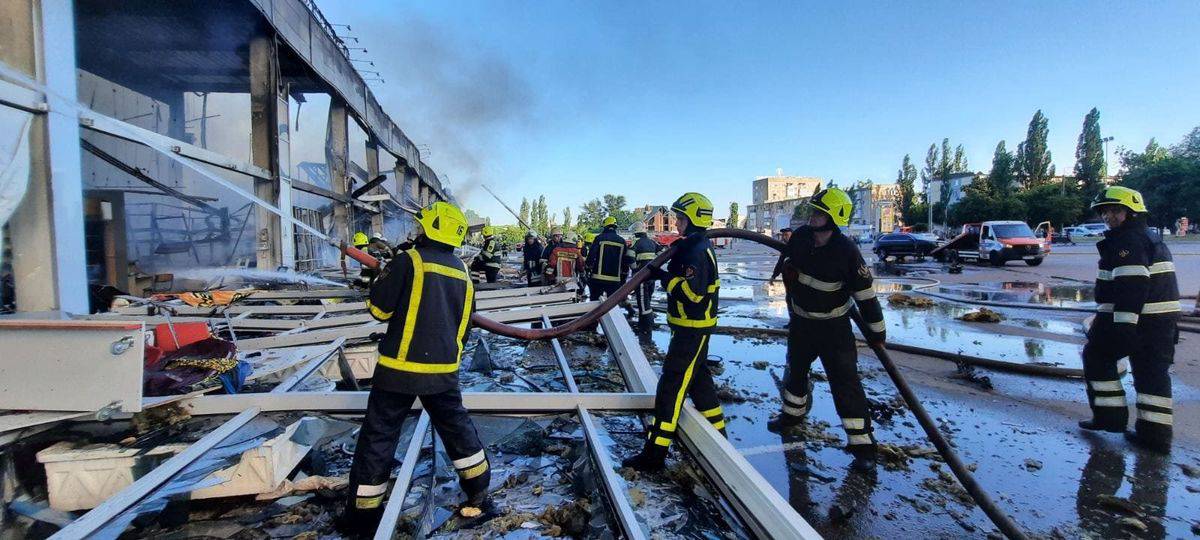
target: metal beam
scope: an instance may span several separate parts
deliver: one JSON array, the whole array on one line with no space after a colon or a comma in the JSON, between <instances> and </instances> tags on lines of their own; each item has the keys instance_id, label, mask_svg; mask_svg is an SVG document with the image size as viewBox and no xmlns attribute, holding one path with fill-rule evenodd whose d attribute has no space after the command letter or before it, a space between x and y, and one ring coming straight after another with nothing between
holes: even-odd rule
<instances>
[{"instance_id":1,"label":"metal beam","mask_svg":"<svg viewBox=\"0 0 1200 540\"><path fill-rule=\"evenodd\" d=\"M241 162L219 153L173 139L169 137L86 109L81 108L78 113L80 125L87 129L109 135L139 144L169 148L174 153L218 168L239 173L256 178L270 179L272 175L269 171L245 162Z\"/></svg>"},{"instance_id":2,"label":"metal beam","mask_svg":"<svg viewBox=\"0 0 1200 540\"><path fill-rule=\"evenodd\" d=\"M242 411L236 416L157 467L56 533L50 538L60 540L86 538L92 536L119 515L141 501L164 485L185 468L246 424L258 414L259 410L254 407Z\"/></svg>"},{"instance_id":3,"label":"metal beam","mask_svg":"<svg viewBox=\"0 0 1200 540\"><path fill-rule=\"evenodd\" d=\"M375 540L391 540L397 526L404 501L407 495L418 459L426 437L429 432L430 416L422 410L417 422L403 458L402 464L395 481L374 536Z\"/></svg>"},{"instance_id":4,"label":"metal beam","mask_svg":"<svg viewBox=\"0 0 1200 540\"><path fill-rule=\"evenodd\" d=\"M688 402L681 413L678 425L680 440L705 471L708 478L713 482L757 536L763 538L820 539L820 534L798 514L767 480L760 475L753 466ZM631 389L637 391L656 387L657 380L626 318L610 310L601 320L601 324Z\"/></svg>"},{"instance_id":5,"label":"metal beam","mask_svg":"<svg viewBox=\"0 0 1200 540\"><path fill-rule=\"evenodd\" d=\"M464 407L473 412L547 413L573 411L581 405L591 410L618 410L641 411L652 410L654 398L653 393L560 393L464 392L463 397ZM279 394L261 393L199 396L184 402L193 415L231 414L249 407L256 407L264 412L289 411L361 412L366 410L369 391L349 392L340 391L325 393L295 393ZM418 399L413 408L420 409L420 403Z\"/></svg>"},{"instance_id":6,"label":"metal beam","mask_svg":"<svg viewBox=\"0 0 1200 540\"><path fill-rule=\"evenodd\" d=\"M625 538L632 540L641 540L647 538L626 496L626 490L623 482L615 472L611 457L605 447L599 439L599 435L587 408L580 406L576 410L595 465L601 477L603 486L608 499L612 504L618 523L625 534Z\"/></svg>"},{"instance_id":7,"label":"metal beam","mask_svg":"<svg viewBox=\"0 0 1200 540\"><path fill-rule=\"evenodd\" d=\"M559 339L555 338L550 341L562 374L563 373L567 388L572 393L576 393L580 391L574 378ZM552 327L552 323L548 316L543 315L542 320L543 325L547 328Z\"/></svg>"},{"instance_id":8,"label":"metal beam","mask_svg":"<svg viewBox=\"0 0 1200 540\"><path fill-rule=\"evenodd\" d=\"M340 338L332 343L328 349L320 352L316 355L306 364L294 373L282 381L272 389L270 393L275 394L279 394L288 392L294 389L306 379L323 366L334 354L339 353L345 340L344 338Z\"/></svg>"}]
</instances>

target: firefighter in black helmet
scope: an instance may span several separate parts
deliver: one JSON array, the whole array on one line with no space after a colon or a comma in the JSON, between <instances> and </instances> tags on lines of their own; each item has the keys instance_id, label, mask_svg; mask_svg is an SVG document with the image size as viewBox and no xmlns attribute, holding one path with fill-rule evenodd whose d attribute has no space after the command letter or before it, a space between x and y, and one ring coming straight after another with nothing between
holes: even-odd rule
<instances>
[{"instance_id":1,"label":"firefighter in black helmet","mask_svg":"<svg viewBox=\"0 0 1200 540\"><path fill-rule=\"evenodd\" d=\"M474 426L463 405L457 375L473 305L474 289L465 265L453 253L462 243L468 224L462 212L448 203L439 201L423 209L417 217L423 233L415 242L415 247L399 254L381 273L372 288L367 306L374 318L388 322L386 333L379 343L379 358L351 470L347 506L341 526L351 532L373 531L383 511L383 499L394 464L394 455L404 418L410 413L414 400L420 399L458 472L460 484L467 497L463 514L468 515L467 507L475 507L490 515L495 510L486 492L490 481L489 463Z\"/></svg>"},{"instance_id":2,"label":"firefighter in black helmet","mask_svg":"<svg viewBox=\"0 0 1200 540\"><path fill-rule=\"evenodd\" d=\"M1117 366L1118 359L1129 356L1137 397L1135 430L1124 434L1131 442L1164 453L1169 452L1172 435L1173 417L1172 391L1169 371L1178 337L1177 321L1181 312L1178 289L1171 253L1160 237L1148 231L1145 216L1148 210L1140 193L1126 187L1112 186L1097 195L1091 207L1100 214L1109 228L1097 245L1100 257L1094 297L1098 308L1083 351L1084 376L1087 381L1086 392L1094 417L1078 424L1085 429L1125 433L1128 422L1128 410Z\"/></svg>"},{"instance_id":3,"label":"firefighter in black helmet","mask_svg":"<svg viewBox=\"0 0 1200 540\"><path fill-rule=\"evenodd\" d=\"M715 429L725 435L725 421L712 376L707 365L709 342L712 327L716 325L720 282L718 278L715 253L704 231L712 225L713 204L700 193L689 192L681 196L671 207L677 217L677 228L682 237L675 241L678 251L664 270L652 267L667 293L668 311L667 321L671 331L671 337L656 391L654 417L647 434L647 440L641 453L625 460L622 465L643 471L661 470L670 445L675 438L684 398L690 396L694 405Z\"/></svg>"},{"instance_id":4,"label":"firefighter in black helmet","mask_svg":"<svg viewBox=\"0 0 1200 540\"><path fill-rule=\"evenodd\" d=\"M541 283L542 268L540 262L543 250L543 246L534 232L531 230L526 233L524 240L525 242L523 249L523 272L526 274L527 286L531 287Z\"/></svg>"},{"instance_id":5,"label":"firefighter in black helmet","mask_svg":"<svg viewBox=\"0 0 1200 540\"><path fill-rule=\"evenodd\" d=\"M802 423L811 408L812 390L809 374L811 363L819 357L822 361L837 410L848 438L847 450L854 456L852 469L873 472L876 462L876 443L872 431L869 407L857 369L857 351L849 313L856 303L868 326L866 339L874 344L885 341L885 329L881 308L874 289L872 275L854 242L842 234L839 227L847 225L852 212L852 201L843 190L828 188L813 195L810 201L812 211L807 225L796 229L780 259L791 313L787 356L788 368L785 375L781 414L767 425L771 430L780 431Z\"/></svg>"},{"instance_id":6,"label":"firefighter in black helmet","mask_svg":"<svg viewBox=\"0 0 1200 540\"><path fill-rule=\"evenodd\" d=\"M587 254L586 265L589 276L589 298L594 301L600 299L601 295L611 296L622 284L628 268L625 256L626 244L624 239L616 231L616 221L614 217L608 215L602 222L603 230L594 240Z\"/></svg>"}]
</instances>

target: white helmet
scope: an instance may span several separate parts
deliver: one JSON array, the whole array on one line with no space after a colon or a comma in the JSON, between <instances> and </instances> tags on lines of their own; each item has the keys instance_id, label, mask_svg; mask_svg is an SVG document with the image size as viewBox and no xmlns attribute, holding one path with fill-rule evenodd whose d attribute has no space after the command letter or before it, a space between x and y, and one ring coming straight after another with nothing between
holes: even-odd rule
<instances>
[{"instance_id":1,"label":"white helmet","mask_svg":"<svg viewBox=\"0 0 1200 540\"><path fill-rule=\"evenodd\" d=\"M634 234L643 234L647 232L647 228L644 222L640 221L634 225L633 230Z\"/></svg>"}]
</instances>

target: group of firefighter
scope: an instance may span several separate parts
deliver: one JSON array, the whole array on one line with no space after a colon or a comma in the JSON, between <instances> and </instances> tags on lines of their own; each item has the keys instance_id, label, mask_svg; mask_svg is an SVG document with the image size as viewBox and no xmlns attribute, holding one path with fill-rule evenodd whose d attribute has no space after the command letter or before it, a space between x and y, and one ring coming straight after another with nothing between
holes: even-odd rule
<instances>
[{"instance_id":1,"label":"group of firefighter","mask_svg":"<svg viewBox=\"0 0 1200 540\"><path fill-rule=\"evenodd\" d=\"M389 324L379 344L379 360L352 466L347 507L341 523L350 532L372 532L380 517L403 421L418 398L447 449L466 497L459 510L463 517L485 519L499 512L487 493L491 477L488 457L462 400L457 375L474 305L474 286L469 268L453 251L462 245L468 226L462 211L447 202L435 202L418 213L421 234L373 277L367 305L372 316ZM1099 307L1083 351L1086 391L1094 418L1079 423L1083 429L1122 432L1134 443L1161 452L1169 452L1172 420L1171 384L1168 369L1173 360L1179 299L1170 252L1146 227L1147 209L1139 193L1125 187L1108 187L1091 204L1111 228L1098 244L1100 259L1095 295ZM535 276L561 277L564 271L583 272L591 300L615 293L631 269L645 267L665 291L670 340L643 449L622 464L641 471L661 470L675 436L686 397L722 436L726 424L708 361L709 338L717 321L720 284L716 253L706 234L713 221L713 203L703 195L689 191L670 206L677 219L676 253L662 266L651 264L659 248L641 230L630 247L617 232L615 219L605 218L602 232L580 246L576 238L555 233L545 247L532 234L526 237L523 268L531 285ZM852 216L852 199L840 189L828 188L811 197L808 223L791 231L776 267L783 278L790 316L781 412L767 426L783 433L804 422L813 405L812 361L820 358L845 433L852 470L869 474L876 468L876 445L869 406L858 372L852 311L861 313L863 338L872 345L883 345L887 332L870 270L855 243L841 232ZM1135 430L1126 432L1129 417L1117 361L1128 356L1137 393ZM500 269L497 239L488 227L480 257L489 283ZM639 308L648 311L653 282L639 292Z\"/></svg>"}]
</instances>

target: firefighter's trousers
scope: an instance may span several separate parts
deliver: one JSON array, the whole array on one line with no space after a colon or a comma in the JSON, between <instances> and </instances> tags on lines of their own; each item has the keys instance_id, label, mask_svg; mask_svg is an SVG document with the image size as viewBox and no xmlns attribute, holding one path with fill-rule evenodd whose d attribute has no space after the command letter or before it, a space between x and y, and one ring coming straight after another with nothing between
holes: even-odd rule
<instances>
[{"instance_id":1,"label":"firefighter's trousers","mask_svg":"<svg viewBox=\"0 0 1200 540\"><path fill-rule=\"evenodd\" d=\"M611 296L619 289L623 282L619 281L607 281L594 278L590 278L588 284L589 300L596 301L600 299L601 295Z\"/></svg>"},{"instance_id":2,"label":"firefighter's trousers","mask_svg":"<svg viewBox=\"0 0 1200 540\"><path fill-rule=\"evenodd\" d=\"M857 350L849 319L845 316L827 320L812 320L794 316L790 320L787 355L787 367L782 398L782 414L796 418L804 418L812 408L812 386L810 380L810 366L819 357L825 370L836 409L847 435L848 449L852 451L862 450L873 451L875 446L869 408L857 368Z\"/></svg>"},{"instance_id":3,"label":"firefighter's trousers","mask_svg":"<svg viewBox=\"0 0 1200 540\"><path fill-rule=\"evenodd\" d=\"M419 398L446 450L460 478L460 485L469 499L482 495L487 489L490 482L490 467L474 425L463 405L460 391L456 388L442 393L418 396L374 389L370 392L366 415L358 439L350 476L347 514L377 521L383 510L382 503L395 462L394 457L404 418L410 414L414 400Z\"/></svg>"},{"instance_id":4,"label":"firefighter's trousers","mask_svg":"<svg viewBox=\"0 0 1200 540\"><path fill-rule=\"evenodd\" d=\"M1131 343L1112 330L1110 315L1101 313L1097 315L1083 350L1084 375L1087 381L1086 393L1095 419L1101 427L1122 430L1128 425L1128 407L1117 364L1121 358L1128 357L1136 395L1137 418L1135 428L1139 435L1154 441L1169 443L1172 435L1173 414L1171 381L1169 370L1174 358L1175 345L1178 337L1177 320L1173 317L1155 317L1143 316L1137 326L1136 339Z\"/></svg>"},{"instance_id":5,"label":"firefighter's trousers","mask_svg":"<svg viewBox=\"0 0 1200 540\"><path fill-rule=\"evenodd\" d=\"M672 329L672 335L656 391L654 412L655 416L648 431L647 446L658 446L665 450L675 438L685 397L690 396L694 405L713 426L724 435L725 423L723 412L717 397L716 387L707 363L710 336L705 333Z\"/></svg>"},{"instance_id":6,"label":"firefighter's trousers","mask_svg":"<svg viewBox=\"0 0 1200 540\"><path fill-rule=\"evenodd\" d=\"M487 283L495 283L499 272L499 268L489 267L485 267L484 271Z\"/></svg>"}]
</instances>

